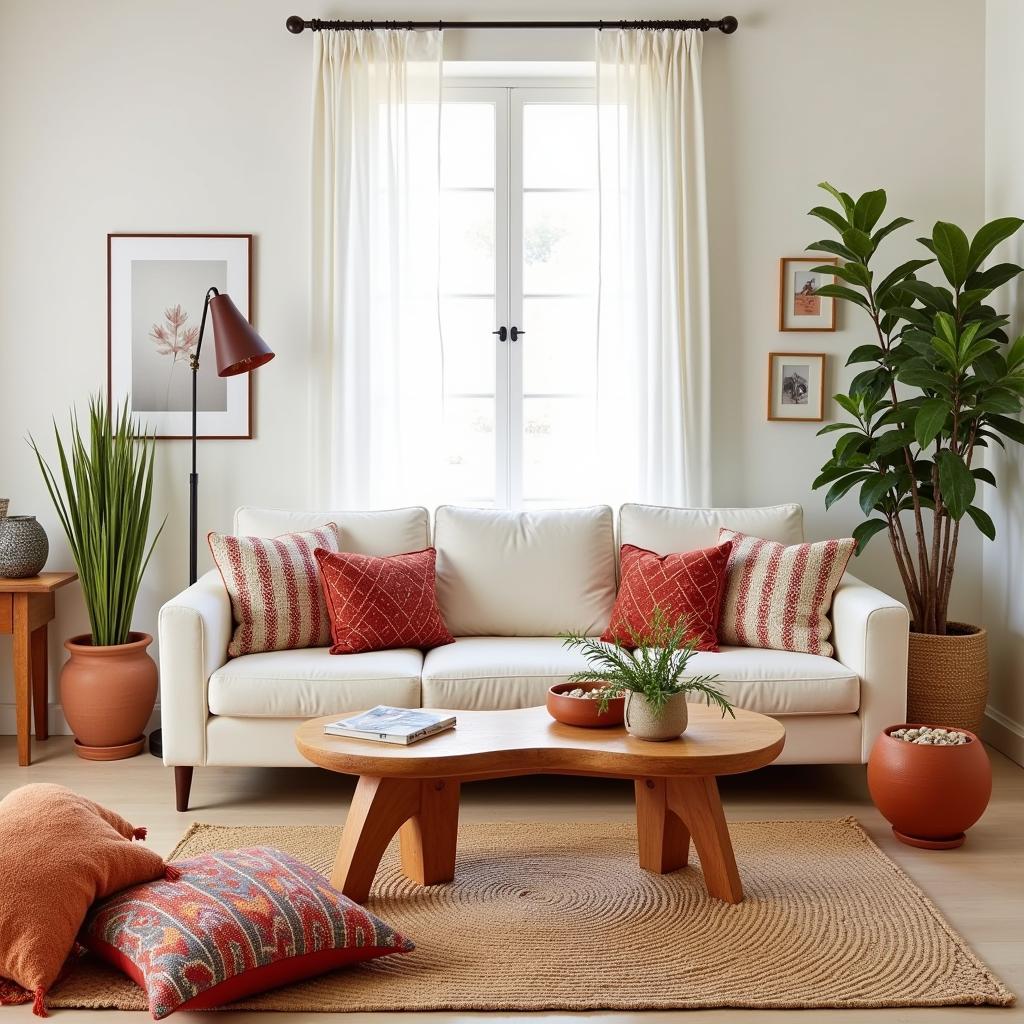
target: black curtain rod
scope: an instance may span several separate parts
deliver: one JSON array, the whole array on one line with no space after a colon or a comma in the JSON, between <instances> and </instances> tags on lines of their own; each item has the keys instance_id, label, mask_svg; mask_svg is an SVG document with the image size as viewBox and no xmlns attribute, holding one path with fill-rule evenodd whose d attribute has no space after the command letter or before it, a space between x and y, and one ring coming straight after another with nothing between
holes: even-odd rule
<instances>
[{"instance_id":1,"label":"black curtain rod","mask_svg":"<svg viewBox=\"0 0 1024 1024\"><path fill-rule=\"evenodd\" d=\"M304 19L299 16L289 16L286 21L286 27L292 34L301 34L306 28L312 31L335 30L342 31L384 29L414 30L419 29L594 29L695 29L705 32L716 28L726 34L733 34L738 29L738 19L731 15L717 20L705 18L694 19L620 21L455 21L341 20Z\"/></svg>"}]
</instances>

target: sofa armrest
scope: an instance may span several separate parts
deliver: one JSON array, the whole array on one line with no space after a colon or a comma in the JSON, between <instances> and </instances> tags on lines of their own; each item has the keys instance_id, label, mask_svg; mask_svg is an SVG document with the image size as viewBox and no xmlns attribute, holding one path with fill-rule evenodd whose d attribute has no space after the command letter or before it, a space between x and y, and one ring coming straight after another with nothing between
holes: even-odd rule
<instances>
[{"instance_id":1,"label":"sofa armrest","mask_svg":"<svg viewBox=\"0 0 1024 1024\"><path fill-rule=\"evenodd\" d=\"M874 741L885 726L905 721L907 699L907 668L909 633L909 613L902 603L847 573L843 577L834 595L832 608L833 638L836 659L861 677L859 714L862 724L862 762L866 762Z\"/></svg>"},{"instance_id":2,"label":"sofa armrest","mask_svg":"<svg viewBox=\"0 0 1024 1024\"><path fill-rule=\"evenodd\" d=\"M206 756L206 730L208 714L207 685L211 674L225 663L233 626L230 600L219 573L214 570L205 574L193 585L162 606L159 616L160 689L163 761L167 765L184 766L205 764Z\"/></svg>"}]
</instances>

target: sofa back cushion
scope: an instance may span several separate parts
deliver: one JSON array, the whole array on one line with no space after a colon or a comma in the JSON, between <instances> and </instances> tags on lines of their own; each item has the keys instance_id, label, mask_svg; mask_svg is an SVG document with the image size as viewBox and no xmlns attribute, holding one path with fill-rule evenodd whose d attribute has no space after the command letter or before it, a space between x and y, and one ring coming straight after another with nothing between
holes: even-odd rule
<instances>
[{"instance_id":1,"label":"sofa back cushion","mask_svg":"<svg viewBox=\"0 0 1024 1024\"><path fill-rule=\"evenodd\" d=\"M615 558L612 511L607 505L580 509L519 512L440 506L435 515L434 545L437 550L437 589L439 605L449 629L456 636L554 636L566 630L598 635L606 628L615 598Z\"/></svg>"},{"instance_id":2,"label":"sofa back cushion","mask_svg":"<svg viewBox=\"0 0 1024 1024\"><path fill-rule=\"evenodd\" d=\"M719 529L725 528L752 536L787 544L796 544L803 541L803 513L799 504L746 508L677 508L638 504L623 504L619 514L619 543L647 549L661 555L712 547L719 543Z\"/></svg>"},{"instance_id":3,"label":"sofa back cushion","mask_svg":"<svg viewBox=\"0 0 1024 1024\"><path fill-rule=\"evenodd\" d=\"M429 515L427 509L418 507L379 511L293 511L242 506L235 511L233 532L237 535L272 537L285 533L306 532L334 522L338 526L340 550L379 557L422 550L429 546Z\"/></svg>"}]
</instances>

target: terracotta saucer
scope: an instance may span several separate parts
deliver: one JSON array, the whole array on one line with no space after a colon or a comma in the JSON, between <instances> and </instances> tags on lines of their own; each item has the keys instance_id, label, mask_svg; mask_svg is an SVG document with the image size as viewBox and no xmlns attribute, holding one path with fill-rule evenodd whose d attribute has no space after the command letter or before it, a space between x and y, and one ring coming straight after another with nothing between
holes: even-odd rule
<instances>
[{"instance_id":1,"label":"terracotta saucer","mask_svg":"<svg viewBox=\"0 0 1024 1024\"><path fill-rule=\"evenodd\" d=\"M933 850L950 849L960 847L965 841L965 833L961 833L941 839L933 839L913 836L905 834L893 827L892 830L897 839L906 844L914 847Z\"/></svg>"},{"instance_id":2,"label":"terracotta saucer","mask_svg":"<svg viewBox=\"0 0 1024 1024\"><path fill-rule=\"evenodd\" d=\"M83 745L76 739L74 743L75 752L79 757L87 760L102 761L116 760L132 757L142 752L145 742L145 736L140 736L139 738L126 744L111 746L91 746Z\"/></svg>"}]
</instances>

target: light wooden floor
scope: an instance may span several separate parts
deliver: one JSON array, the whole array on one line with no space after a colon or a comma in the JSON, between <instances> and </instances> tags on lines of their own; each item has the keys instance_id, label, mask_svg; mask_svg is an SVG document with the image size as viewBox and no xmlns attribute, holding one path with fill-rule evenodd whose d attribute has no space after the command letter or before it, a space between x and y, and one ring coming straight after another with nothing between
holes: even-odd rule
<instances>
[{"instance_id":1,"label":"light wooden floor","mask_svg":"<svg viewBox=\"0 0 1024 1024\"><path fill-rule=\"evenodd\" d=\"M733 820L857 817L879 845L907 871L1008 987L1024 997L1024 769L992 751L995 780L992 805L959 851L919 851L897 843L867 797L863 768L843 766L772 768L722 781L726 815ZM149 826L149 844L167 854L192 820L226 824L342 823L352 789L352 781L315 769L196 769L190 813L174 812L171 772L148 754L123 762L89 763L75 758L69 737L55 737L35 747L36 764L28 768L17 768L14 737L0 737L0 796L25 782L59 782L117 810L134 823ZM859 1022L1023 1022L1024 1005L1008 1009L982 1008L864 1011L707 1011L622 1014L344 1014L345 1024L378 1024L391 1019L404 1024L540 1020L566 1023L586 1016L610 1024L644 1021L713 1024L732 1022ZM629 820L633 814L631 784L600 780L544 777L473 784L463 790L462 821L533 820ZM54 1010L54 1020L100 1024L148 1020L148 1015L103 1011ZM216 1015L179 1014L179 1023L230 1024L262 1015L226 1013ZM1 1024L32 1021L28 1006L3 1008ZM286 1024L328 1016L275 1014L268 1024Z\"/></svg>"}]
</instances>

